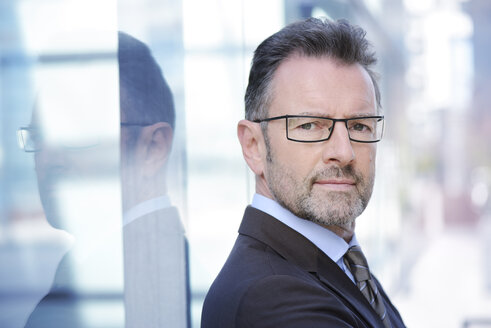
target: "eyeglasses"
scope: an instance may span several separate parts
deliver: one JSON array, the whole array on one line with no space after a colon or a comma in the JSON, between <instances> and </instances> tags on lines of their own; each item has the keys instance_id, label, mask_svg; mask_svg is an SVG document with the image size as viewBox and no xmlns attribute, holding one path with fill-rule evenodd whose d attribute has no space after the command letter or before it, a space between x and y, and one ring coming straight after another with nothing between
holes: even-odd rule
<instances>
[{"instance_id":1,"label":"eyeglasses","mask_svg":"<svg viewBox=\"0 0 491 328\"><path fill-rule=\"evenodd\" d=\"M20 149L26 152L37 152L42 151L44 147L46 147L45 139L43 138L43 134L40 128L33 126L29 126L25 127L20 127L17 131L17 137L18 145ZM92 138L84 138L63 140L59 140L54 146L59 147L58 149L62 149L68 151L76 151L88 149L92 148L100 144L100 139L96 136Z\"/></svg>"},{"instance_id":2,"label":"eyeglasses","mask_svg":"<svg viewBox=\"0 0 491 328\"><path fill-rule=\"evenodd\" d=\"M32 126L27 126L25 127L20 127L17 131L17 137L18 145L20 149L26 152L38 152L42 150L43 139L41 131L38 127ZM79 144L63 145L63 148L68 149L76 150L89 148L97 145L97 143L88 143ZM123 127L143 127L153 124L144 123L140 123L122 122L119 124Z\"/></svg>"},{"instance_id":3,"label":"eyeglasses","mask_svg":"<svg viewBox=\"0 0 491 328\"><path fill-rule=\"evenodd\" d=\"M38 128L30 127L20 127L17 131L17 139L19 147L26 152L36 152L41 150L41 134Z\"/></svg>"},{"instance_id":4,"label":"eyeglasses","mask_svg":"<svg viewBox=\"0 0 491 328\"><path fill-rule=\"evenodd\" d=\"M384 116L372 116L343 119L336 119L316 116L294 115L284 115L260 120L253 120L257 123L268 122L275 120L285 119L286 129L286 136L288 140L299 142L310 143L326 141L331 137L336 122L344 122L349 135L349 140L362 143L375 143L382 139L384 128Z\"/></svg>"}]
</instances>

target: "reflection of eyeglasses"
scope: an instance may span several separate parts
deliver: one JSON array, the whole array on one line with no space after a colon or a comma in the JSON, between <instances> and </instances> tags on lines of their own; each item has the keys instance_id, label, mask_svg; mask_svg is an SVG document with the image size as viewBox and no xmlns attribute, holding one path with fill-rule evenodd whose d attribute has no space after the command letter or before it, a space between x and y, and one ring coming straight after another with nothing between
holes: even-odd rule
<instances>
[{"instance_id":1,"label":"reflection of eyeglasses","mask_svg":"<svg viewBox=\"0 0 491 328\"><path fill-rule=\"evenodd\" d=\"M45 140L44 140L42 132L40 128L33 126L29 126L27 127L20 127L17 131L17 135L18 145L23 151L28 152L38 152L42 150L45 145ZM88 149L96 146L100 144L100 140L95 135L95 138L84 138L69 140L63 140L56 144L57 147L60 147L66 150L75 150L73 151Z\"/></svg>"},{"instance_id":2,"label":"reflection of eyeglasses","mask_svg":"<svg viewBox=\"0 0 491 328\"><path fill-rule=\"evenodd\" d=\"M20 127L17 131L17 138L19 147L26 152L36 152L41 150L41 134L39 129L32 127Z\"/></svg>"},{"instance_id":3,"label":"reflection of eyeglasses","mask_svg":"<svg viewBox=\"0 0 491 328\"><path fill-rule=\"evenodd\" d=\"M20 127L17 131L17 139L19 148L26 152L38 152L42 150L43 139L41 131L38 127L32 126L25 127ZM76 150L89 148L98 145L97 141L96 143L71 145L64 145L63 148L71 150ZM121 122L121 127L143 127L148 126L154 124L141 123Z\"/></svg>"},{"instance_id":4,"label":"reflection of eyeglasses","mask_svg":"<svg viewBox=\"0 0 491 328\"><path fill-rule=\"evenodd\" d=\"M336 122L344 122L348 132L350 141L365 143L372 143L380 141L382 139L384 127L384 116L372 116L343 119L336 119L316 116L294 115L284 115L275 117L258 120L254 120L255 123L268 122L275 120L285 119L286 127L286 135L287 139L292 141L309 143L327 141L331 136Z\"/></svg>"}]
</instances>

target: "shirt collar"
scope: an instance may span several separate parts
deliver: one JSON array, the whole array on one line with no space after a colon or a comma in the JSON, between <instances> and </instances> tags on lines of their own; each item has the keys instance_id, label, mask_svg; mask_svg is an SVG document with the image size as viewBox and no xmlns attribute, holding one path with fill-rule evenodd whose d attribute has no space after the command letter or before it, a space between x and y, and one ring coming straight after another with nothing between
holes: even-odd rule
<instances>
[{"instance_id":1,"label":"shirt collar","mask_svg":"<svg viewBox=\"0 0 491 328\"><path fill-rule=\"evenodd\" d=\"M333 232L313 222L297 217L287 209L283 207L276 201L256 193L253 198L251 206L252 206L272 216L307 238L330 258L335 262L339 262L348 249L352 246L359 245L355 235L353 237L349 244L342 238L337 235Z\"/></svg>"},{"instance_id":2,"label":"shirt collar","mask_svg":"<svg viewBox=\"0 0 491 328\"><path fill-rule=\"evenodd\" d=\"M172 207L169 196L165 195L159 197L153 198L140 203L131 208L123 214L123 226L127 225L136 219L152 212L166 208Z\"/></svg>"}]
</instances>

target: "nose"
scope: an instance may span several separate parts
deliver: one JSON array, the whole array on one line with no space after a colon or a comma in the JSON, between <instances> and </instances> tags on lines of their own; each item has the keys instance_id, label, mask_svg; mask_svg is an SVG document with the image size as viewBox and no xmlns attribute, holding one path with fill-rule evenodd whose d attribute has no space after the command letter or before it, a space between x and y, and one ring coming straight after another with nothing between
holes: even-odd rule
<instances>
[{"instance_id":1,"label":"nose","mask_svg":"<svg viewBox=\"0 0 491 328\"><path fill-rule=\"evenodd\" d=\"M323 162L328 163L334 162L341 166L345 166L351 162L355 159L355 155L346 125L346 122L339 121L334 123L332 133L328 141L326 141L323 152Z\"/></svg>"}]
</instances>

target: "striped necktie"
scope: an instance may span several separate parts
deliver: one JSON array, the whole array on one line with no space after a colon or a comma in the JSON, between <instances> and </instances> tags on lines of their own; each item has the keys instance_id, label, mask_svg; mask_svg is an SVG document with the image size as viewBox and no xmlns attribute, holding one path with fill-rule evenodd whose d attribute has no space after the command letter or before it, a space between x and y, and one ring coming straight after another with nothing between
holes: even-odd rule
<instances>
[{"instance_id":1,"label":"striped necktie","mask_svg":"<svg viewBox=\"0 0 491 328\"><path fill-rule=\"evenodd\" d=\"M380 295L377 287L370 273L366 259L359 246L351 246L346 253L344 257L344 262L350 270L354 277L358 288L379 316L384 324L384 327L390 328L391 324L387 314L385 306Z\"/></svg>"}]
</instances>

